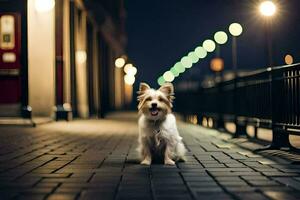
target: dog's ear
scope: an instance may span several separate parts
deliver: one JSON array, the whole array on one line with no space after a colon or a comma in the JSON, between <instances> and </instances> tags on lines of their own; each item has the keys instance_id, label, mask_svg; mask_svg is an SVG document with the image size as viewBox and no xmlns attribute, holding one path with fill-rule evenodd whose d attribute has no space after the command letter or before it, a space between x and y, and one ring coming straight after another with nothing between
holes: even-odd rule
<instances>
[{"instance_id":1,"label":"dog's ear","mask_svg":"<svg viewBox=\"0 0 300 200\"><path fill-rule=\"evenodd\" d=\"M173 99L175 99L174 94L174 87L172 83L166 83L160 87L159 90L160 91L164 93L172 103Z\"/></svg>"},{"instance_id":2,"label":"dog's ear","mask_svg":"<svg viewBox=\"0 0 300 200\"><path fill-rule=\"evenodd\" d=\"M147 83L141 82L140 84L138 93L143 93L147 90L151 88L150 87Z\"/></svg>"},{"instance_id":3,"label":"dog's ear","mask_svg":"<svg viewBox=\"0 0 300 200\"><path fill-rule=\"evenodd\" d=\"M172 105L174 98L175 100L174 93L174 88L172 83L166 83L160 87L159 90L160 91L165 94L165 95L168 99L169 101L169 105L171 109L173 107L173 103Z\"/></svg>"},{"instance_id":4,"label":"dog's ear","mask_svg":"<svg viewBox=\"0 0 300 200\"><path fill-rule=\"evenodd\" d=\"M138 96L137 97L137 101L139 101L138 108L140 110L145 101L145 98L144 98L146 94L144 93L148 90L151 89L149 85L147 83L141 82L139 87L139 91L137 91Z\"/></svg>"},{"instance_id":5,"label":"dog's ear","mask_svg":"<svg viewBox=\"0 0 300 200\"><path fill-rule=\"evenodd\" d=\"M174 89L173 84L168 82L169 83L166 83L159 88L159 91L163 92L165 95L169 96L174 95Z\"/></svg>"},{"instance_id":6,"label":"dog's ear","mask_svg":"<svg viewBox=\"0 0 300 200\"><path fill-rule=\"evenodd\" d=\"M141 101L143 98L146 90L150 89L150 87L147 83L141 82L139 87L139 91L137 91L138 96L137 99L139 101Z\"/></svg>"}]
</instances>

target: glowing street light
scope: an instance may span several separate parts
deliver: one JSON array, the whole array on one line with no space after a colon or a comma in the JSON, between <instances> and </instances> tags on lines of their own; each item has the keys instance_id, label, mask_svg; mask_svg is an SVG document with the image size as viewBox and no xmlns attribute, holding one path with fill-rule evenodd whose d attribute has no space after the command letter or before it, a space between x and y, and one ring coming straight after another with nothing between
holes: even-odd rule
<instances>
[{"instance_id":1,"label":"glowing street light","mask_svg":"<svg viewBox=\"0 0 300 200\"><path fill-rule=\"evenodd\" d=\"M180 61L182 65L186 68L191 68L193 64L191 59L187 56L185 56L180 60L182 61Z\"/></svg>"},{"instance_id":2,"label":"glowing street light","mask_svg":"<svg viewBox=\"0 0 300 200\"><path fill-rule=\"evenodd\" d=\"M131 67L132 69L133 65L130 63L129 63L124 66L124 71L127 75L130 70Z\"/></svg>"},{"instance_id":3,"label":"glowing street light","mask_svg":"<svg viewBox=\"0 0 300 200\"><path fill-rule=\"evenodd\" d=\"M75 58L77 63L79 64L83 64L85 63L87 59L87 55L86 51L82 50L77 50L75 54Z\"/></svg>"},{"instance_id":4,"label":"glowing street light","mask_svg":"<svg viewBox=\"0 0 300 200\"><path fill-rule=\"evenodd\" d=\"M236 36L238 36L242 34L243 30L242 26L238 23L232 23L229 27L229 31L231 35Z\"/></svg>"},{"instance_id":5,"label":"glowing street light","mask_svg":"<svg viewBox=\"0 0 300 200\"><path fill-rule=\"evenodd\" d=\"M223 59L219 58L213 58L210 63L210 67L212 71L216 73L219 72L223 71L224 67L224 63Z\"/></svg>"},{"instance_id":6,"label":"glowing street light","mask_svg":"<svg viewBox=\"0 0 300 200\"><path fill-rule=\"evenodd\" d=\"M164 78L162 77L164 76L160 76L157 81L160 86L162 86L165 82Z\"/></svg>"},{"instance_id":7,"label":"glowing street light","mask_svg":"<svg viewBox=\"0 0 300 200\"><path fill-rule=\"evenodd\" d=\"M115 62L115 66L118 68L122 68L125 64L126 61L125 60L123 57L120 57L116 59Z\"/></svg>"},{"instance_id":8,"label":"glowing street light","mask_svg":"<svg viewBox=\"0 0 300 200\"><path fill-rule=\"evenodd\" d=\"M46 12L50 11L54 8L55 4L55 0L35 0L35 7L36 11L41 12Z\"/></svg>"},{"instance_id":9,"label":"glowing street light","mask_svg":"<svg viewBox=\"0 0 300 200\"><path fill-rule=\"evenodd\" d=\"M177 62L174 66L174 67L176 70L177 71L180 73L183 73L185 71L185 67L183 66L181 62Z\"/></svg>"},{"instance_id":10,"label":"glowing street light","mask_svg":"<svg viewBox=\"0 0 300 200\"><path fill-rule=\"evenodd\" d=\"M199 61L199 57L193 52L190 52L188 55L189 58L191 59L192 63L197 63Z\"/></svg>"},{"instance_id":11,"label":"glowing street light","mask_svg":"<svg viewBox=\"0 0 300 200\"><path fill-rule=\"evenodd\" d=\"M135 77L127 74L124 76L124 80L127 85L133 85L135 81Z\"/></svg>"},{"instance_id":12,"label":"glowing street light","mask_svg":"<svg viewBox=\"0 0 300 200\"><path fill-rule=\"evenodd\" d=\"M216 43L221 44L225 44L227 42L228 38L227 34L223 31L220 31L216 32L214 36L214 41L215 39Z\"/></svg>"},{"instance_id":13,"label":"glowing street light","mask_svg":"<svg viewBox=\"0 0 300 200\"><path fill-rule=\"evenodd\" d=\"M287 54L284 59L285 59L285 63L288 65L294 64L293 63L293 59L292 55L288 54Z\"/></svg>"},{"instance_id":14,"label":"glowing street light","mask_svg":"<svg viewBox=\"0 0 300 200\"><path fill-rule=\"evenodd\" d=\"M274 3L272 1L268 0L269 1L265 1L260 4L259 9L260 13L265 16L269 17L274 15L276 11L276 7Z\"/></svg>"},{"instance_id":15,"label":"glowing street light","mask_svg":"<svg viewBox=\"0 0 300 200\"><path fill-rule=\"evenodd\" d=\"M214 41L212 40L206 40L202 43L204 44L202 45L204 49L208 52L213 52L215 50L216 46Z\"/></svg>"},{"instance_id":16,"label":"glowing street light","mask_svg":"<svg viewBox=\"0 0 300 200\"><path fill-rule=\"evenodd\" d=\"M177 71L175 67L172 67L170 70L175 77L178 77L179 76L179 72Z\"/></svg>"},{"instance_id":17,"label":"glowing street light","mask_svg":"<svg viewBox=\"0 0 300 200\"><path fill-rule=\"evenodd\" d=\"M131 76L135 76L137 72L137 68L133 66L132 66L127 70L127 74Z\"/></svg>"},{"instance_id":18,"label":"glowing street light","mask_svg":"<svg viewBox=\"0 0 300 200\"><path fill-rule=\"evenodd\" d=\"M167 82L172 82L174 79L175 78L172 72L170 71L168 71L164 73L163 76L164 80Z\"/></svg>"},{"instance_id":19,"label":"glowing street light","mask_svg":"<svg viewBox=\"0 0 300 200\"><path fill-rule=\"evenodd\" d=\"M197 47L194 51L197 56L201 59L205 58L207 56L207 52L203 47L199 46L200 47Z\"/></svg>"}]
</instances>

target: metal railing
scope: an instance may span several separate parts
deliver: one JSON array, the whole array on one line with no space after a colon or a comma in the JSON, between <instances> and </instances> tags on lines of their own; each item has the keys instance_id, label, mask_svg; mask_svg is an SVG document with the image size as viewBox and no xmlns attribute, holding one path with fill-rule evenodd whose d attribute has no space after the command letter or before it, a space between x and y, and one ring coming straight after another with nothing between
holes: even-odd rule
<instances>
[{"instance_id":1,"label":"metal railing","mask_svg":"<svg viewBox=\"0 0 300 200\"><path fill-rule=\"evenodd\" d=\"M236 137L246 134L246 125L252 125L256 128L268 128L272 129L273 138L269 149L279 149L282 147L287 147L291 149L296 150L290 143L289 138L289 134L300 135L300 62L298 64L268 68L264 70L259 70L245 76L239 76L231 80L218 82L213 86L206 88L201 88L196 92L177 92L176 97L176 111L185 115L197 115L200 120L204 117L208 117L213 119L214 128L224 128L224 122L234 122L236 125L236 131L234 135ZM256 131L255 136L258 136Z\"/></svg>"}]
</instances>

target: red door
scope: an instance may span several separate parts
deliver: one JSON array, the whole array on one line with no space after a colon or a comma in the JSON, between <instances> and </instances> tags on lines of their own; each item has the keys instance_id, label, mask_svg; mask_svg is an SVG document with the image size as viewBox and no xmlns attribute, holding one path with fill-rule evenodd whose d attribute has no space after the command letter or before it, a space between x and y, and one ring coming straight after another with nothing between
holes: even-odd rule
<instances>
[{"instance_id":1,"label":"red door","mask_svg":"<svg viewBox=\"0 0 300 200\"><path fill-rule=\"evenodd\" d=\"M20 72L21 68L21 61L20 57L21 47L21 21L20 14L16 13L0 13L0 116L20 116L21 106L21 76Z\"/></svg>"}]
</instances>

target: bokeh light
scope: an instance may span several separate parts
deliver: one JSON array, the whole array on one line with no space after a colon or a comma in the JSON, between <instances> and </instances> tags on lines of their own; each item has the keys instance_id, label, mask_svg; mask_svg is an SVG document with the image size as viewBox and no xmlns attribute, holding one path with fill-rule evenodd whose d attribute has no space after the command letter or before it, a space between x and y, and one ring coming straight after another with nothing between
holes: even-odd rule
<instances>
[{"instance_id":1,"label":"bokeh light","mask_svg":"<svg viewBox=\"0 0 300 200\"><path fill-rule=\"evenodd\" d=\"M124 71L127 75L130 70L131 67L132 69L133 65L130 63L129 63L124 66Z\"/></svg>"},{"instance_id":2,"label":"bokeh light","mask_svg":"<svg viewBox=\"0 0 300 200\"><path fill-rule=\"evenodd\" d=\"M274 3L271 1L265 1L261 3L259 7L259 10L262 15L269 17L274 15L276 11L276 7Z\"/></svg>"},{"instance_id":3,"label":"bokeh light","mask_svg":"<svg viewBox=\"0 0 300 200\"><path fill-rule=\"evenodd\" d=\"M133 66L129 67L129 69L127 70L127 74L131 76L135 76L137 72L137 68Z\"/></svg>"},{"instance_id":4,"label":"bokeh light","mask_svg":"<svg viewBox=\"0 0 300 200\"><path fill-rule=\"evenodd\" d=\"M204 49L208 52L213 52L215 50L216 46L214 41L212 40L206 40L202 43L204 44L202 45Z\"/></svg>"},{"instance_id":5,"label":"bokeh light","mask_svg":"<svg viewBox=\"0 0 300 200\"><path fill-rule=\"evenodd\" d=\"M127 74L124 76L124 79L125 83L129 85L133 85L135 81L135 77L133 76L131 76Z\"/></svg>"},{"instance_id":6,"label":"bokeh light","mask_svg":"<svg viewBox=\"0 0 300 200\"><path fill-rule=\"evenodd\" d=\"M165 82L164 78L162 77L164 76L160 76L158 79L158 81L157 81L160 86L162 86Z\"/></svg>"},{"instance_id":7,"label":"bokeh light","mask_svg":"<svg viewBox=\"0 0 300 200\"><path fill-rule=\"evenodd\" d=\"M177 62L174 66L174 67L176 70L177 71L180 73L183 73L185 71L185 67L183 66L181 62Z\"/></svg>"},{"instance_id":8,"label":"bokeh light","mask_svg":"<svg viewBox=\"0 0 300 200\"><path fill-rule=\"evenodd\" d=\"M197 63L199 61L199 57L193 52L190 52L188 55L189 58L191 59L192 63Z\"/></svg>"},{"instance_id":9,"label":"bokeh light","mask_svg":"<svg viewBox=\"0 0 300 200\"><path fill-rule=\"evenodd\" d=\"M41 12L47 12L53 9L55 5L55 0L35 0L35 7L36 11Z\"/></svg>"},{"instance_id":10,"label":"bokeh light","mask_svg":"<svg viewBox=\"0 0 300 200\"><path fill-rule=\"evenodd\" d=\"M200 46L195 49L195 54L201 59L206 57L207 55L207 51L202 47Z\"/></svg>"},{"instance_id":11,"label":"bokeh light","mask_svg":"<svg viewBox=\"0 0 300 200\"><path fill-rule=\"evenodd\" d=\"M213 72L221 72L224 68L224 63L223 59L219 58L213 58L210 63L210 67Z\"/></svg>"},{"instance_id":12,"label":"bokeh light","mask_svg":"<svg viewBox=\"0 0 300 200\"><path fill-rule=\"evenodd\" d=\"M186 68L191 68L193 63L192 64L192 60L187 56L185 56L180 60L182 61L180 61L182 65Z\"/></svg>"},{"instance_id":13,"label":"bokeh light","mask_svg":"<svg viewBox=\"0 0 300 200\"><path fill-rule=\"evenodd\" d=\"M170 71L168 71L164 73L163 76L164 80L167 82L172 82L174 79L175 78L172 72Z\"/></svg>"},{"instance_id":14,"label":"bokeh light","mask_svg":"<svg viewBox=\"0 0 300 200\"><path fill-rule=\"evenodd\" d=\"M227 34L223 31L220 31L216 32L214 36L214 40L219 44L225 44L227 42L228 38Z\"/></svg>"},{"instance_id":15,"label":"bokeh light","mask_svg":"<svg viewBox=\"0 0 300 200\"><path fill-rule=\"evenodd\" d=\"M118 68L122 68L125 64L125 59L121 57L119 59L118 57L115 61L115 66Z\"/></svg>"},{"instance_id":16,"label":"bokeh light","mask_svg":"<svg viewBox=\"0 0 300 200\"><path fill-rule=\"evenodd\" d=\"M86 51L82 50L77 50L75 54L76 61L78 64L82 64L86 62L87 58L87 54Z\"/></svg>"},{"instance_id":17,"label":"bokeh light","mask_svg":"<svg viewBox=\"0 0 300 200\"><path fill-rule=\"evenodd\" d=\"M175 67L172 67L170 70L176 78L177 77L179 76L179 72L177 71Z\"/></svg>"},{"instance_id":18,"label":"bokeh light","mask_svg":"<svg viewBox=\"0 0 300 200\"><path fill-rule=\"evenodd\" d=\"M287 54L284 59L286 64L291 65L289 64L293 64L293 56L289 54Z\"/></svg>"},{"instance_id":19,"label":"bokeh light","mask_svg":"<svg viewBox=\"0 0 300 200\"><path fill-rule=\"evenodd\" d=\"M242 26L238 23L232 23L229 27L229 31L231 35L236 36L238 36L242 34L243 30Z\"/></svg>"}]
</instances>

